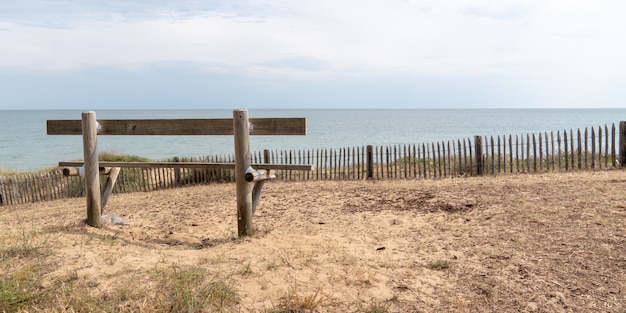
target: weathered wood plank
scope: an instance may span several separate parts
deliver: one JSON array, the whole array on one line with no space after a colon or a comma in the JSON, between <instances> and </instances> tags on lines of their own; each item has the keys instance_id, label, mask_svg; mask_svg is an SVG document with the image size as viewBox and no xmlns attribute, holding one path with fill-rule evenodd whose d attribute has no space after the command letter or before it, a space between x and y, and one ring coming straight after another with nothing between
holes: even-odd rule
<instances>
[{"instance_id":1,"label":"weathered wood plank","mask_svg":"<svg viewBox=\"0 0 626 313\"><path fill-rule=\"evenodd\" d=\"M139 119L137 120L97 120L101 128L98 135L234 135L233 126L233 119ZM251 127L250 135L306 135L306 118L250 118ZM47 135L82 135L81 120L47 120Z\"/></svg>"},{"instance_id":2,"label":"weathered wood plank","mask_svg":"<svg viewBox=\"0 0 626 313\"><path fill-rule=\"evenodd\" d=\"M480 136L475 136L474 139L475 150L476 170L476 175L479 176L484 174L483 168L482 155L482 137Z\"/></svg>"},{"instance_id":3,"label":"weathered wood plank","mask_svg":"<svg viewBox=\"0 0 626 313\"><path fill-rule=\"evenodd\" d=\"M599 167L601 170L602 166L602 128L600 125L598 128L598 161Z\"/></svg>"},{"instance_id":4,"label":"weathered wood plank","mask_svg":"<svg viewBox=\"0 0 626 313\"><path fill-rule=\"evenodd\" d=\"M212 163L190 162L99 162L100 167L112 167L135 168L192 168L196 169L200 168L207 169L235 169L235 163ZM306 171L314 170L315 165L311 164L270 164L258 163L251 166L254 168L272 170L308 170ZM59 162L59 167L78 167L83 166L83 162Z\"/></svg>"},{"instance_id":5,"label":"weathered wood plank","mask_svg":"<svg viewBox=\"0 0 626 313\"><path fill-rule=\"evenodd\" d=\"M513 173L513 152L512 135L509 135L509 157L510 169L510 173Z\"/></svg>"},{"instance_id":6,"label":"weathered wood plank","mask_svg":"<svg viewBox=\"0 0 626 313\"><path fill-rule=\"evenodd\" d=\"M623 168L624 167L626 166L626 121L620 121L619 126L619 154L620 158L619 162L619 166Z\"/></svg>"},{"instance_id":7,"label":"weathered wood plank","mask_svg":"<svg viewBox=\"0 0 626 313\"><path fill-rule=\"evenodd\" d=\"M616 167L618 161L616 151L616 139L617 141L616 134L616 127L614 122L612 125L612 146L611 151L612 155L612 159L611 161L612 167Z\"/></svg>"}]
</instances>

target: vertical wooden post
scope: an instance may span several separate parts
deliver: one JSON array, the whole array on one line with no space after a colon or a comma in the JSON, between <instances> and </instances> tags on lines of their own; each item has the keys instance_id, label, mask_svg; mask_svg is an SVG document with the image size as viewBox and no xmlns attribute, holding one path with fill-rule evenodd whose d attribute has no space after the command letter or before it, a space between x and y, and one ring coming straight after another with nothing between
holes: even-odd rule
<instances>
[{"instance_id":1,"label":"vertical wooden post","mask_svg":"<svg viewBox=\"0 0 626 313\"><path fill-rule=\"evenodd\" d=\"M181 169L177 167L175 168L174 169L174 184L176 185L180 185L181 183ZM178 156L176 156L173 158L173 162L179 162L180 160Z\"/></svg>"},{"instance_id":2,"label":"vertical wooden post","mask_svg":"<svg viewBox=\"0 0 626 313\"><path fill-rule=\"evenodd\" d=\"M374 166L373 161L373 146L371 145L367 145L367 151L366 149L367 157L366 163L367 165L367 179L372 179L373 177Z\"/></svg>"},{"instance_id":3,"label":"vertical wooden post","mask_svg":"<svg viewBox=\"0 0 626 313\"><path fill-rule=\"evenodd\" d=\"M480 136L476 136L474 137L475 141L475 150L476 168L476 172L477 176L482 175L484 174L483 169L483 160L482 153L483 155L482 148L482 137Z\"/></svg>"},{"instance_id":4,"label":"vertical wooden post","mask_svg":"<svg viewBox=\"0 0 626 313\"><path fill-rule=\"evenodd\" d=\"M247 109L233 110L234 143L235 157L235 173L237 202L238 224L238 236L244 236L253 235L253 230L252 219L253 215L252 194L252 185L245 180L245 175L247 170L250 166L249 135L250 128Z\"/></svg>"},{"instance_id":5,"label":"vertical wooden post","mask_svg":"<svg viewBox=\"0 0 626 313\"><path fill-rule=\"evenodd\" d=\"M97 146L97 140L98 126L96 118L96 113L92 111L82 112L82 123L83 145L84 157L85 179L87 214L87 222L90 226L97 227L102 227L101 216L101 198L100 189L99 168Z\"/></svg>"},{"instance_id":6,"label":"vertical wooden post","mask_svg":"<svg viewBox=\"0 0 626 313\"><path fill-rule=\"evenodd\" d=\"M626 167L626 121L623 121L619 122L619 165L622 167Z\"/></svg>"},{"instance_id":7,"label":"vertical wooden post","mask_svg":"<svg viewBox=\"0 0 626 313\"><path fill-rule=\"evenodd\" d=\"M3 179L1 175L0 177L0 206L4 205L3 190Z\"/></svg>"}]
</instances>

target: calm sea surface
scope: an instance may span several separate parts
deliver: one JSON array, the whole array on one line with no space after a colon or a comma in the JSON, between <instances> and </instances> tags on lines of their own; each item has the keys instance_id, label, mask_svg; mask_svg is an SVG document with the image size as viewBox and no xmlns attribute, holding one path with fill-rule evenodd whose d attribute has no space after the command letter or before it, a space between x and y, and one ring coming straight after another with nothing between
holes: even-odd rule
<instances>
[{"instance_id":1,"label":"calm sea surface","mask_svg":"<svg viewBox=\"0 0 626 313\"><path fill-rule=\"evenodd\" d=\"M481 135L510 135L544 132L610 125L626 119L626 109L587 109L583 110L519 109L451 109L441 110L420 109L416 110L250 110L249 117L307 117L308 136L251 136L251 151L259 151L264 149L281 150L320 148L337 148L367 145L417 144L460 139ZM52 136L46 134L46 120L57 119L81 119L81 111L62 110L16 111L0 110L0 169L34 170L55 166L57 162L82 159L82 136ZM231 154L233 150L233 136L103 136L98 139L98 150L138 155L158 160L176 156L198 156L218 154ZM232 118L232 110L99 110L96 115L100 119L196 118Z\"/></svg>"}]
</instances>

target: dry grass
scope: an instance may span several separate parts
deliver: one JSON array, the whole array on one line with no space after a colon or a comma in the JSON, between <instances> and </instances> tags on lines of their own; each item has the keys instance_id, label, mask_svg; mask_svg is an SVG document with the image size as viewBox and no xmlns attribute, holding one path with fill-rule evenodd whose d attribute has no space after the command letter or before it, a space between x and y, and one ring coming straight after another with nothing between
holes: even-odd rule
<instances>
[{"instance_id":1,"label":"dry grass","mask_svg":"<svg viewBox=\"0 0 626 313\"><path fill-rule=\"evenodd\" d=\"M122 312L482 312L626 312L626 172L608 171L413 181L267 183L255 217L256 235L237 239L233 184L221 184L114 196L109 203L109 209L130 221L127 226L109 225L99 230L83 225L84 199L77 199L0 208L0 311L80 312L89 311Z\"/></svg>"}]
</instances>

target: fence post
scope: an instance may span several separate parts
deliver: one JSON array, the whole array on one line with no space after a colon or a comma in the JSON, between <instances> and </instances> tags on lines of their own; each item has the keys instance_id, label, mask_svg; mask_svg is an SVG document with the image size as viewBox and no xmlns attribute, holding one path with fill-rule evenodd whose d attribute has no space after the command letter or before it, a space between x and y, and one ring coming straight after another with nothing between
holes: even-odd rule
<instances>
[{"instance_id":1,"label":"fence post","mask_svg":"<svg viewBox=\"0 0 626 313\"><path fill-rule=\"evenodd\" d=\"M475 150L476 170L477 176L483 175L484 173L483 160L482 154L483 156L482 145L482 137L480 136L476 136L474 137L475 141Z\"/></svg>"},{"instance_id":2,"label":"fence post","mask_svg":"<svg viewBox=\"0 0 626 313\"><path fill-rule=\"evenodd\" d=\"M96 113L92 111L82 112L82 125L83 143L84 159L85 179L87 214L87 222L90 226L97 227L102 227L101 216L101 197L100 190L99 167L97 147L97 142L98 124L96 118Z\"/></svg>"},{"instance_id":3,"label":"fence post","mask_svg":"<svg viewBox=\"0 0 626 313\"><path fill-rule=\"evenodd\" d=\"M619 164L622 168L626 166L626 121L620 121L619 124Z\"/></svg>"},{"instance_id":4,"label":"fence post","mask_svg":"<svg viewBox=\"0 0 626 313\"><path fill-rule=\"evenodd\" d=\"M179 167L175 167L174 170L174 184L177 185L181 185L181 170ZM173 157L173 162L180 162L180 158L178 156L174 156L176 157Z\"/></svg>"},{"instance_id":5,"label":"fence post","mask_svg":"<svg viewBox=\"0 0 626 313\"><path fill-rule=\"evenodd\" d=\"M367 152L366 150L367 155L366 158L367 158L366 162L367 166L367 179L372 179L373 177L374 164L373 163L373 146L371 145L367 145Z\"/></svg>"},{"instance_id":6,"label":"fence post","mask_svg":"<svg viewBox=\"0 0 626 313\"><path fill-rule=\"evenodd\" d=\"M238 234L240 237L254 234L252 220L253 215L252 194L252 185L246 181L245 176L247 170L250 166L249 133L250 128L248 116L248 111L245 109L233 111L233 115L235 162L235 173L237 202L238 224Z\"/></svg>"}]
</instances>

